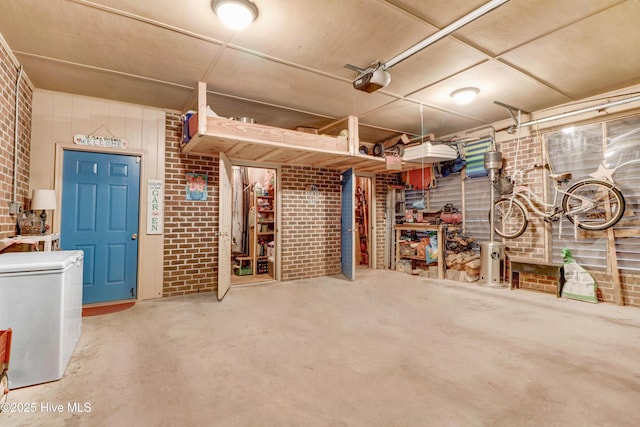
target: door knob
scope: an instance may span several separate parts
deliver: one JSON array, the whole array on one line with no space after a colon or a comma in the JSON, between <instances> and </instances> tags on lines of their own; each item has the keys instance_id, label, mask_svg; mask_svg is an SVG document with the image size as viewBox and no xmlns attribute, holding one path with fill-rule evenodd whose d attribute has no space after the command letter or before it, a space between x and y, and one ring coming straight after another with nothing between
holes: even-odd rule
<instances>
[{"instance_id":1,"label":"door knob","mask_svg":"<svg viewBox=\"0 0 640 427\"><path fill-rule=\"evenodd\" d=\"M132 240L136 240L138 236L137 233L133 233L131 237Z\"/></svg>"}]
</instances>

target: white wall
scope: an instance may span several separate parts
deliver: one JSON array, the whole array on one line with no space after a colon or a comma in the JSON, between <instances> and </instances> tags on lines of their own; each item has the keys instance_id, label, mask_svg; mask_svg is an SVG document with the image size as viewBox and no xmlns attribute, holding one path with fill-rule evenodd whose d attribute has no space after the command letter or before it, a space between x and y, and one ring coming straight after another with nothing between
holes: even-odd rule
<instances>
[{"instance_id":1,"label":"white wall","mask_svg":"<svg viewBox=\"0 0 640 427\"><path fill-rule=\"evenodd\" d=\"M46 188L61 189L61 152L66 147L80 148L73 143L73 135L81 134L123 138L130 142L126 150L98 150L105 152L136 154L142 156L140 203L140 221L138 275L138 300L162 297L164 235L146 235L147 179L165 179L165 112L154 108L45 90L35 90L33 98L30 185L30 191L35 188ZM53 231L60 231L60 218L53 211ZM61 200L61 191L57 191L58 202Z\"/></svg>"}]
</instances>

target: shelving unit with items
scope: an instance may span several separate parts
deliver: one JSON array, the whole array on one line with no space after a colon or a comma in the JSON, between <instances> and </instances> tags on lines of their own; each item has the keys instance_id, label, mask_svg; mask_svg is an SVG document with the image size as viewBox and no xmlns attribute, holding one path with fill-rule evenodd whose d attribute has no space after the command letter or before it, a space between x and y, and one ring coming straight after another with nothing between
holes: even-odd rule
<instances>
[{"instance_id":1,"label":"shelving unit with items","mask_svg":"<svg viewBox=\"0 0 640 427\"><path fill-rule=\"evenodd\" d=\"M411 273L417 263L424 263L428 268L430 263L437 264L437 278L444 279L444 253L443 226L420 223L407 224L399 224L394 226L396 234L395 241L396 248L395 253L396 264L395 265L396 270ZM417 252L412 246L416 244L420 244L421 239L430 234L437 239L437 246L435 259L430 259L425 256L418 256Z\"/></svg>"},{"instance_id":2,"label":"shelving unit with items","mask_svg":"<svg viewBox=\"0 0 640 427\"><path fill-rule=\"evenodd\" d=\"M273 194L273 190L269 191L262 191L262 194L258 194L260 189L254 191L253 199L255 210L255 217L254 228L252 231L252 255L255 260L255 275L269 274L269 262L274 262L273 256L269 257L269 245L274 246L275 234L275 216L276 212L275 201L275 194Z\"/></svg>"}]
</instances>

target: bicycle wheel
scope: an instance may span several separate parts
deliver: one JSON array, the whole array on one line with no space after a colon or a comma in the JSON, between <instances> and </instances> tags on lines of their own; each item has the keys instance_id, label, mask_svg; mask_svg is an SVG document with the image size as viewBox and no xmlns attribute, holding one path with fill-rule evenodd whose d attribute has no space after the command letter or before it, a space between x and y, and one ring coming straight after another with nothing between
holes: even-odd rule
<instances>
[{"instance_id":1,"label":"bicycle wheel","mask_svg":"<svg viewBox=\"0 0 640 427\"><path fill-rule=\"evenodd\" d=\"M562 207L567 217L571 223L576 223L579 228L594 231L606 229L616 224L624 214L625 208L625 201L623 196L619 190L610 183L605 181L588 179L577 183L567 190L567 194L563 198L562 203Z\"/></svg>"},{"instance_id":2,"label":"bicycle wheel","mask_svg":"<svg viewBox=\"0 0 640 427\"><path fill-rule=\"evenodd\" d=\"M517 200L513 200L504 198L494 202L494 230L499 236L510 239L516 238L523 234L527 227L528 221L525 207Z\"/></svg>"}]
</instances>

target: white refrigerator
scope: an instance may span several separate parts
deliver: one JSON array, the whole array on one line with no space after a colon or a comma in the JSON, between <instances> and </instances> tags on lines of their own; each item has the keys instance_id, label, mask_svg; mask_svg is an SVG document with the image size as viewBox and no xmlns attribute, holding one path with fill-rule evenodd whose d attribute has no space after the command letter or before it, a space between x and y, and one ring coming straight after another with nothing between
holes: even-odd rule
<instances>
[{"instance_id":1,"label":"white refrigerator","mask_svg":"<svg viewBox=\"0 0 640 427\"><path fill-rule=\"evenodd\" d=\"M71 251L23 252L8 253L0 255L0 330L13 328L13 336L8 374L10 389L22 387L57 380L62 377L81 334L83 273L83 251L73 250Z\"/></svg>"}]
</instances>

